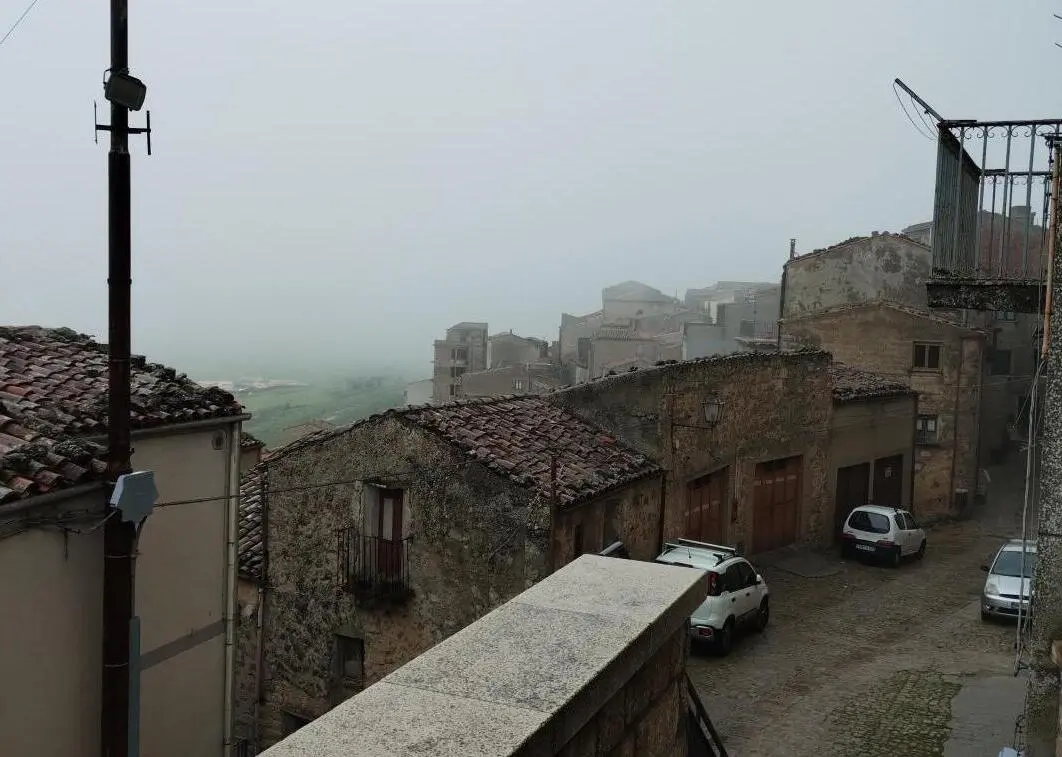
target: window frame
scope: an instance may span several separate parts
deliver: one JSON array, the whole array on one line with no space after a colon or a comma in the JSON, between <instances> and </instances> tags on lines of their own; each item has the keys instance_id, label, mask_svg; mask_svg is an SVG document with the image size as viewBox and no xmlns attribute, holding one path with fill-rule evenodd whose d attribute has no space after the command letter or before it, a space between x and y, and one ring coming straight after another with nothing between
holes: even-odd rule
<instances>
[{"instance_id":1,"label":"window frame","mask_svg":"<svg viewBox=\"0 0 1062 757\"><path fill-rule=\"evenodd\" d=\"M943 344L936 342L914 341L912 349L912 370L922 372L942 372L943 360ZM936 365L931 364L930 356L936 354ZM924 360L919 362L919 350L923 351Z\"/></svg>"},{"instance_id":2,"label":"window frame","mask_svg":"<svg viewBox=\"0 0 1062 757\"><path fill-rule=\"evenodd\" d=\"M360 690L364 688L365 676L365 638L337 632L334 636L335 650L335 673L338 683L356 687ZM352 645L356 652L356 660L359 664L360 670L359 674L355 677L348 675L347 666L350 661L355 661L355 657L346 655L344 651L348 651L352 648L346 645Z\"/></svg>"},{"instance_id":3,"label":"window frame","mask_svg":"<svg viewBox=\"0 0 1062 757\"><path fill-rule=\"evenodd\" d=\"M940 429L939 414L917 414L915 421L915 444L921 446L931 446L939 444L940 440ZM923 423L927 424L931 422L933 427L931 434L926 428L923 428Z\"/></svg>"}]
</instances>

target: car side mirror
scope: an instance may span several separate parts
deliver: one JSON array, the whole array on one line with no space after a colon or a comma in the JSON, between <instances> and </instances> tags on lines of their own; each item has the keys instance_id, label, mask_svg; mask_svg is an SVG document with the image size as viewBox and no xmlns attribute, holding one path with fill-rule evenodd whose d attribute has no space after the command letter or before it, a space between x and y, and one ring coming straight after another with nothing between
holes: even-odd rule
<instances>
[{"instance_id":1,"label":"car side mirror","mask_svg":"<svg viewBox=\"0 0 1062 757\"><path fill-rule=\"evenodd\" d=\"M755 578L755 585L759 585L763 584L763 579L758 573Z\"/></svg>"},{"instance_id":2,"label":"car side mirror","mask_svg":"<svg viewBox=\"0 0 1062 757\"><path fill-rule=\"evenodd\" d=\"M986 565L982 565L980 566L982 571L987 573L989 571L989 567Z\"/></svg>"}]
</instances>

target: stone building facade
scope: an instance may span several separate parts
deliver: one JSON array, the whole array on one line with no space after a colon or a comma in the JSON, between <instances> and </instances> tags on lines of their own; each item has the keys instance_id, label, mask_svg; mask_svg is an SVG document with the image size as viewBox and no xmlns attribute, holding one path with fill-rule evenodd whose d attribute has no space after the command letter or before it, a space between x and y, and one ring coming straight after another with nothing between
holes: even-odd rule
<instances>
[{"instance_id":1,"label":"stone building facade","mask_svg":"<svg viewBox=\"0 0 1062 757\"><path fill-rule=\"evenodd\" d=\"M240 556L260 555L264 598L258 683L240 685L240 692L258 691L256 729L258 745L269 745L421 653L584 552L596 551L609 540L622 540L634 559L653 559L660 545L661 471L650 459L588 423L536 396L456 402L433 407L393 410L346 428L315 435L276 452L255 470L260 500L257 532L249 525ZM245 675L257 666L244 662Z\"/></svg>"},{"instance_id":2,"label":"stone building facade","mask_svg":"<svg viewBox=\"0 0 1062 757\"><path fill-rule=\"evenodd\" d=\"M607 287L602 290L602 308L606 321L674 312L681 304L678 299L665 294L659 290L637 281L627 281Z\"/></svg>"},{"instance_id":3,"label":"stone building facade","mask_svg":"<svg viewBox=\"0 0 1062 757\"><path fill-rule=\"evenodd\" d=\"M978 472L978 448L985 334L950 320L896 304L882 302L852 305L788 318L781 324L787 337L809 346L829 350L838 360L907 384L919 395L916 441L914 508L924 520L959 514L976 493Z\"/></svg>"},{"instance_id":4,"label":"stone building facade","mask_svg":"<svg viewBox=\"0 0 1062 757\"><path fill-rule=\"evenodd\" d=\"M536 363L534 364L512 364L483 371L469 372L462 375L459 380L459 392L461 397L470 398L512 395L541 394L552 390L563 384L558 370L550 363Z\"/></svg>"},{"instance_id":5,"label":"stone building facade","mask_svg":"<svg viewBox=\"0 0 1062 757\"><path fill-rule=\"evenodd\" d=\"M745 353L680 362L612 376L547 395L550 401L604 428L656 460L667 470L662 531L665 538L684 537L745 545L748 552L764 551L796 542L829 543L833 516L831 496L827 496L832 398L829 354L812 351L783 354Z\"/></svg>"},{"instance_id":6,"label":"stone building facade","mask_svg":"<svg viewBox=\"0 0 1062 757\"><path fill-rule=\"evenodd\" d=\"M448 402L458 397L459 379L465 372L486 370L488 366L488 324L477 322L461 322L447 329L445 339L434 341L433 368L433 401L437 403Z\"/></svg>"},{"instance_id":7,"label":"stone building facade","mask_svg":"<svg viewBox=\"0 0 1062 757\"><path fill-rule=\"evenodd\" d=\"M510 331L490 336L488 342L488 363L489 369L493 369L537 363L548 362L550 358L548 341L520 336Z\"/></svg>"}]
</instances>

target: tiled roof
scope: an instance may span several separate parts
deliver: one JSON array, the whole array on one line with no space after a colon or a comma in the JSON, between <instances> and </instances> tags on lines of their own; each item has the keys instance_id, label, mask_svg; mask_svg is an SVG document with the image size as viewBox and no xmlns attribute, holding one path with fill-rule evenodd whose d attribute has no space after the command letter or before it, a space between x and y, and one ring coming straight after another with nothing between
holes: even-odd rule
<instances>
[{"instance_id":1,"label":"tiled roof","mask_svg":"<svg viewBox=\"0 0 1062 757\"><path fill-rule=\"evenodd\" d=\"M404 418L439 435L494 471L549 498L551 493L551 457L556 456L556 485L558 505L568 505L659 471L659 467L649 459L622 444L604 432L539 397L521 396L425 407L404 412Z\"/></svg>"},{"instance_id":2,"label":"tiled roof","mask_svg":"<svg viewBox=\"0 0 1062 757\"><path fill-rule=\"evenodd\" d=\"M524 395L484 398L386 411L344 428L312 434L274 452L270 462L327 441L384 418L395 418L422 428L440 437L495 472L547 499L551 496L551 456L555 454L557 463L556 484L558 505L566 506L661 471L652 460L619 442L608 434L538 396Z\"/></svg>"},{"instance_id":3,"label":"tiled roof","mask_svg":"<svg viewBox=\"0 0 1062 757\"><path fill-rule=\"evenodd\" d=\"M262 576L264 549L263 542L263 518L261 496L261 466L255 466L241 480L239 505L238 540L238 570L241 575L254 580L260 580Z\"/></svg>"},{"instance_id":4,"label":"tiled roof","mask_svg":"<svg viewBox=\"0 0 1062 757\"><path fill-rule=\"evenodd\" d=\"M240 443L241 449L251 449L260 448L265 446L264 442L263 442L248 432L243 431L241 432Z\"/></svg>"},{"instance_id":5,"label":"tiled roof","mask_svg":"<svg viewBox=\"0 0 1062 757\"><path fill-rule=\"evenodd\" d=\"M910 396L917 394L908 384L868 371L839 363L832 363L829 367L833 398L837 403L869 399L878 399L891 397Z\"/></svg>"},{"instance_id":6,"label":"tiled roof","mask_svg":"<svg viewBox=\"0 0 1062 757\"><path fill-rule=\"evenodd\" d=\"M0 502L39 494L98 479L104 471L102 445L85 437L102 437L106 432L108 368L106 347L68 329L29 327L0 327ZM134 359L131 380L131 423L134 430L193 421L241 415L243 409L231 394L216 388L204 388L170 368Z\"/></svg>"}]
</instances>

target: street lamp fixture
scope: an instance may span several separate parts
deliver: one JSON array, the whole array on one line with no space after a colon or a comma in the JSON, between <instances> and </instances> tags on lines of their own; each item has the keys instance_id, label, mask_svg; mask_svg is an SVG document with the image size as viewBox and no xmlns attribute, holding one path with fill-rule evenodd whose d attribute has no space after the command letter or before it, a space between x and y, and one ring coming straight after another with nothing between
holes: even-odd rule
<instances>
[{"instance_id":1,"label":"street lamp fixture","mask_svg":"<svg viewBox=\"0 0 1062 757\"><path fill-rule=\"evenodd\" d=\"M146 85L140 80L127 73L111 72L104 84L104 91L106 99L111 102L132 111L139 111L143 105L146 97Z\"/></svg>"},{"instance_id":2,"label":"street lamp fixture","mask_svg":"<svg viewBox=\"0 0 1062 757\"><path fill-rule=\"evenodd\" d=\"M714 427L719 422L722 412L723 406L723 402L719 397L712 396L702 402L704 420L708 427Z\"/></svg>"}]
</instances>

